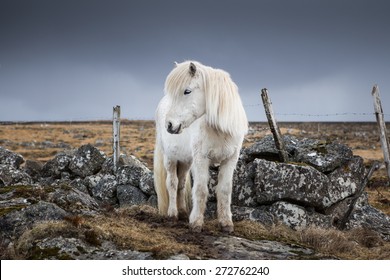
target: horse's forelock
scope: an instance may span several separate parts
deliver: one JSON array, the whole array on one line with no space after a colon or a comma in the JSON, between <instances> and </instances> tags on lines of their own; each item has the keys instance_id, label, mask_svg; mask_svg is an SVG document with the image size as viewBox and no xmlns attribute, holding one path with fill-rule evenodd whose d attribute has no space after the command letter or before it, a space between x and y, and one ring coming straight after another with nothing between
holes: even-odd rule
<instances>
[{"instance_id":1,"label":"horse's forelock","mask_svg":"<svg viewBox=\"0 0 390 280\"><path fill-rule=\"evenodd\" d=\"M194 68L193 68L196 62L191 62L187 61L189 62L178 63L175 68L171 71L167 77L165 84L165 93L174 97L178 95L183 93L182 91L190 84L192 79L194 78L195 72Z\"/></svg>"}]
</instances>

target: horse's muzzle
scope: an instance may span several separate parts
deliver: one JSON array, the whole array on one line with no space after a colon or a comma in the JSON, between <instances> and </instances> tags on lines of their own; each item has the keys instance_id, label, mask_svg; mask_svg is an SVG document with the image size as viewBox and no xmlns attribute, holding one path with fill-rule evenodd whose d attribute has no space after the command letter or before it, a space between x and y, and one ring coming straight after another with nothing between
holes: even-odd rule
<instances>
[{"instance_id":1,"label":"horse's muzzle","mask_svg":"<svg viewBox=\"0 0 390 280\"><path fill-rule=\"evenodd\" d=\"M167 125L167 131L172 134L177 134L181 133L181 130L182 126L180 123L180 125L176 127L175 128L171 122L168 122Z\"/></svg>"}]
</instances>

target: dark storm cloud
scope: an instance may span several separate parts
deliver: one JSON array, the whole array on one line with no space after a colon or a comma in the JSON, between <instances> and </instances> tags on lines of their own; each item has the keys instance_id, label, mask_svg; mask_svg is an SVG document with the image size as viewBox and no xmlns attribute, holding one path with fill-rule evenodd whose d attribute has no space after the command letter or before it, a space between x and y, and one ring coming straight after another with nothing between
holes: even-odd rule
<instances>
[{"instance_id":1,"label":"dark storm cloud","mask_svg":"<svg viewBox=\"0 0 390 280\"><path fill-rule=\"evenodd\" d=\"M209 65L227 70L238 84L250 120L264 120L264 113L260 104L259 90L265 86L269 89L276 113L327 114L349 112L372 112L370 91L373 84L378 83L382 92L382 101L386 110L390 100L386 92L390 91L389 75L390 65L390 37L388 33L390 22L387 12L390 5L385 1L263 1L239 0L217 1L95 1L42 1L0 0L0 120L66 120L110 118L112 105L121 104L124 117L153 119L155 106L161 97L164 80L176 61L195 59ZM325 117L321 120L375 120L370 116L347 116ZM318 120L314 117L286 116L280 115L279 120Z\"/></svg>"}]
</instances>

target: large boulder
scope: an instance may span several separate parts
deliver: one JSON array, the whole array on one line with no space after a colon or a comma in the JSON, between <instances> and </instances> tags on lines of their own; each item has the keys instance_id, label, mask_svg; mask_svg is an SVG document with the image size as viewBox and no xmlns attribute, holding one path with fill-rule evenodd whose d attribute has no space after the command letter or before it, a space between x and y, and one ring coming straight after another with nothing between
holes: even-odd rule
<instances>
[{"instance_id":1,"label":"large boulder","mask_svg":"<svg viewBox=\"0 0 390 280\"><path fill-rule=\"evenodd\" d=\"M69 166L70 162L74 155L75 151L73 150L66 150L64 151L59 153L52 159L46 162L43 166L41 171L42 177L50 177L58 179L60 179L62 173L70 171Z\"/></svg>"},{"instance_id":2,"label":"large boulder","mask_svg":"<svg viewBox=\"0 0 390 280\"><path fill-rule=\"evenodd\" d=\"M256 199L259 204L269 204L278 201L290 201L300 205L312 207L319 209L323 209L331 205L328 197L328 178L324 174L309 166L302 165L288 164L273 162L261 159L255 159L254 163L256 166L255 187Z\"/></svg>"},{"instance_id":3,"label":"large boulder","mask_svg":"<svg viewBox=\"0 0 390 280\"><path fill-rule=\"evenodd\" d=\"M143 163L133 156L128 156L130 157L122 158L123 164L117 168L116 175L117 180L119 185L124 185L129 184L136 187L140 187L142 181L150 181L151 172ZM145 185L148 184L150 185L150 182L147 182L146 184L143 184L146 192L152 192L151 187Z\"/></svg>"},{"instance_id":4,"label":"large boulder","mask_svg":"<svg viewBox=\"0 0 390 280\"><path fill-rule=\"evenodd\" d=\"M70 186L63 186L58 188L57 188L52 192L48 195L48 201L54 203L58 206L70 213L74 215L91 215L96 214L99 210L99 206L95 199L94 199L88 194L77 189L77 188Z\"/></svg>"},{"instance_id":5,"label":"large boulder","mask_svg":"<svg viewBox=\"0 0 390 280\"><path fill-rule=\"evenodd\" d=\"M98 173L101 169L104 162L105 162L106 156L105 154L93 146L89 144L82 146L78 149L70 160L69 164L69 168L72 174L82 178Z\"/></svg>"},{"instance_id":6,"label":"large boulder","mask_svg":"<svg viewBox=\"0 0 390 280\"><path fill-rule=\"evenodd\" d=\"M0 164L8 165L12 166L17 169L19 168L22 163L24 163L24 159L21 155L8 150L0 146Z\"/></svg>"},{"instance_id":7,"label":"large boulder","mask_svg":"<svg viewBox=\"0 0 390 280\"><path fill-rule=\"evenodd\" d=\"M118 183L114 175L107 175L99 176L101 175L91 176L90 181L89 189L91 194L100 204L105 205L114 205L118 204L117 193L117 187Z\"/></svg>"},{"instance_id":8,"label":"large boulder","mask_svg":"<svg viewBox=\"0 0 390 280\"><path fill-rule=\"evenodd\" d=\"M23 170L17 169L14 165L10 165L0 164L0 187L4 186L19 185L23 185L30 184L32 181L31 177L25 172Z\"/></svg>"}]
</instances>

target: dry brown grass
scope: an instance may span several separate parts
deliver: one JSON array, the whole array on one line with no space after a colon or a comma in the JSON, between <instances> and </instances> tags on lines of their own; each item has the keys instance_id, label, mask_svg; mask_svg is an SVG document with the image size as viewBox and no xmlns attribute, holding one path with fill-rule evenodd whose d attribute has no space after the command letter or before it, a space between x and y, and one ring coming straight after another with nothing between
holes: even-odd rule
<instances>
[{"instance_id":1,"label":"dry brown grass","mask_svg":"<svg viewBox=\"0 0 390 280\"><path fill-rule=\"evenodd\" d=\"M295 231L282 224L276 225L269 227L250 221L242 221L235 224L235 234L239 236L253 240L274 240L283 242L296 244L312 248L317 252L321 253L328 256L333 256L342 259L390 259L390 242L386 242L382 240L378 233L368 229L358 228L347 231L341 231L334 229L328 229L312 227L302 230Z\"/></svg>"},{"instance_id":2,"label":"dry brown grass","mask_svg":"<svg viewBox=\"0 0 390 280\"><path fill-rule=\"evenodd\" d=\"M50 159L57 153L65 149L61 147L52 147L41 144L48 141L54 144L64 143L73 148L77 148L85 144L91 144L97 146L108 155L112 155L112 124L109 122L85 122L79 123L68 122L70 123L18 123L14 124L0 125L0 145L13 151L19 153L26 159L38 160L44 162ZM121 152L129 154L133 154L142 160L151 167L155 140L154 123L150 121L129 121L123 120L121 123Z\"/></svg>"}]
</instances>

